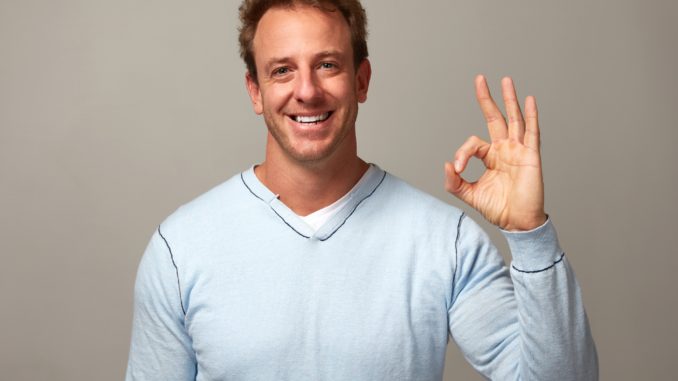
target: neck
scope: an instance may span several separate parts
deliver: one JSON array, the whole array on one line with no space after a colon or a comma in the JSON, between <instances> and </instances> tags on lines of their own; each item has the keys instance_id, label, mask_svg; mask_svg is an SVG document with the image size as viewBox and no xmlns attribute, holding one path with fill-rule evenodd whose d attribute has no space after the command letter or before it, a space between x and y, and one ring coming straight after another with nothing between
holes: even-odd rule
<instances>
[{"instance_id":1,"label":"neck","mask_svg":"<svg viewBox=\"0 0 678 381\"><path fill-rule=\"evenodd\" d=\"M356 144L348 145L348 149L339 150L323 160L314 162L300 162L280 152L272 138L269 134L266 152L266 160L254 169L258 179L275 194L279 195L279 199L288 207L298 215L305 216L333 203L351 190L368 168L368 164L358 157Z\"/></svg>"}]
</instances>

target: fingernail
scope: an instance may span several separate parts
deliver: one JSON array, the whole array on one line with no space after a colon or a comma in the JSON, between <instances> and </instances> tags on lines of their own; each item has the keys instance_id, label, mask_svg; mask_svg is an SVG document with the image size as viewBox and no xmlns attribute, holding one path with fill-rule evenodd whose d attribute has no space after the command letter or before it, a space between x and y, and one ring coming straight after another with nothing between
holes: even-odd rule
<instances>
[{"instance_id":1,"label":"fingernail","mask_svg":"<svg viewBox=\"0 0 678 381\"><path fill-rule=\"evenodd\" d=\"M454 164L455 170L458 174L461 170L462 164L461 162L457 160Z\"/></svg>"}]
</instances>

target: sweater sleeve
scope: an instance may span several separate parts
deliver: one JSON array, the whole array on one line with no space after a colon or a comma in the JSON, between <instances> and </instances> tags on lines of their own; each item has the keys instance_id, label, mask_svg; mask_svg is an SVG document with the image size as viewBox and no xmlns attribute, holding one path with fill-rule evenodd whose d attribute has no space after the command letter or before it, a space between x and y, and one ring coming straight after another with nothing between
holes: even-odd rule
<instances>
[{"instance_id":1,"label":"sweater sleeve","mask_svg":"<svg viewBox=\"0 0 678 381\"><path fill-rule=\"evenodd\" d=\"M179 277L169 245L158 229L154 234L141 260L138 271L135 286L133 328L126 377L126 381L141 380L175 380L179 381L196 380L196 361L191 341L184 324L185 313L181 298Z\"/></svg>"},{"instance_id":2,"label":"sweater sleeve","mask_svg":"<svg viewBox=\"0 0 678 381\"><path fill-rule=\"evenodd\" d=\"M517 233L505 232L513 258L510 271L505 265L503 260L482 229L469 218L461 217L456 246L457 264L455 270L452 303L448 312L450 333L472 366L483 375L493 380L598 380L598 359L583 305L580 290L572 270L558 243L556 232L550 220L535 230Z\"/></svg>"}]
</instances>

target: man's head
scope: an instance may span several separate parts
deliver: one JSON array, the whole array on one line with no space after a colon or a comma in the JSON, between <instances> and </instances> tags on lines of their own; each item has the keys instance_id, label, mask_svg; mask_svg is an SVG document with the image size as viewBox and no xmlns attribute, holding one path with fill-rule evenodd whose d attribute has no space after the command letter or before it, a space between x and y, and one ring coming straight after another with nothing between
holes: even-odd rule
<instances>
[{"instance_id":1,"label":"man's head","mask_svg":"<svg viewBox=\"0 0 678 381\"><path fill-rule=\"evenodd\" d=\"M356 69L362 61L368 57L367 39L367 21L365 11L359 0L243 0L239 8L239 12L241 24L239 31L240 54L246 65L251 77L257 82L258 77L257 68L255 62L255 50L253 44L254 38L259 21L270 8L290 8L303 5L315 7L330 12L340 12L348 24L351 32L351 43L353 51L353 62Z\"/></svg>"},{"instance_id":2,"label":"man's head","mask_svg":"<svg viewBox=\"0 0 678 381\"><path fill-rule=\"evenodd\" d=\"M320 6L308 5L304 2L296 2L291 5L269 7L258 19L251 38L247 44L252 51L253 68L246 73L246 84L255 112L263 116L269 132L266 157L279 163L291 161L303 165L316 165L329 162L340 163L356 158L355 123L358 111L358 104L366 101L371 71L369 61L363 57L356 66L356 56L353 47L353 31L344 14L324 4ZM246 0L243 7L252 6L256 3L276 3Z\"/></svg>"}]
</instances>

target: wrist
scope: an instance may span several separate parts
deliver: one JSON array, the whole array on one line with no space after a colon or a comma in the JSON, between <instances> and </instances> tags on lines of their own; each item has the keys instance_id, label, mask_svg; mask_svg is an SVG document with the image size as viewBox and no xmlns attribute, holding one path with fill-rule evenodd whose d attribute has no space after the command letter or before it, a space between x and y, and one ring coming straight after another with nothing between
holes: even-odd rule
<instances>
[{"instance_id":1,"label":"wrist","mask_svg":"<svg viewBox=\"0 0 678 381\"><path fill-rule=\"evenodd\" d=\"M501 232L507 240L510 250L512 258L512 267L523 272L531 272L544 269L552 265L562 258L563 251L559 244L556 232L553 223L549 217L545 224L530 231L513 232L505 231Z\"/></svg>"},{"instance_id":2,"label":"wrist","mask_svg":"<svg viewBox=\"0 0 678 381\"><path fill-rule=\"evenodd\" d=\"M540 215L535 216L521 219L508 224L504 226L500 226L500 230L501 229L507 232L525 232L533 230L538 228L542 226L546 223L548 219L548 215L542 212Z\"/></svg>"}]
</instances>

